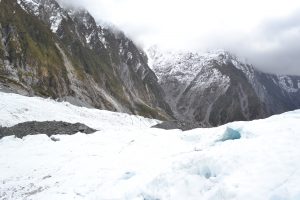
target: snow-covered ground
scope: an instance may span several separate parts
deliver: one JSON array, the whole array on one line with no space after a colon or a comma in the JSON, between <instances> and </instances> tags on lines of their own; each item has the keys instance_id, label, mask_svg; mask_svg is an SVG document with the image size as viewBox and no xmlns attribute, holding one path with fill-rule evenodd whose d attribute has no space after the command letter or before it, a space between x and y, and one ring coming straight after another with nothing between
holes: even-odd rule
<instances>
[{"instance_id":1,"label":"snow-covered ground","mask_svg":"<svg viewBox=\"0 0 300 200\"><path fill-rule=\"evenodd\" d=\"M274 116L264 120L258 120L250 122L236 122L216 128L206 129L197 129L185 132L174 130L169 131L149 128L156 120L105 111L77 107L72 105L34 97L25 97L13 94L0 93L0 126L11 126L20 122L35 120L41 121L50 120L61 120L69 122L81 122L100 131L90 135L78 134L71 136L54 136L61 140L54 142L45 135L29 136L22 139L11 137L6 137L0 140L0 199L35 199L40 200L47 199L51 200L62 199L108 199L143 199L152 200L156 199L221 200L225 199L246 200L300 200L300 110Z\"/></svg>"},{"instance_id":2,"label":"snow-covered ground","mask_svg":"<svg viewBox=\"0 0 300 200\"><path fill-rule=\"evenodd\" d=\"M67 102L57 102L53 100L36 97L27 97L14 94L9 94L0 92L0 126L9 127L27 121L45 121L50 120L63 121L73 123L80 122L100 131L105 130L116 130L123 131L126 129L146 128L156 124L160 121L142 117L120 113L113 112L102 110L92 109L75 106Z\"/></svg>"}]
</instances>

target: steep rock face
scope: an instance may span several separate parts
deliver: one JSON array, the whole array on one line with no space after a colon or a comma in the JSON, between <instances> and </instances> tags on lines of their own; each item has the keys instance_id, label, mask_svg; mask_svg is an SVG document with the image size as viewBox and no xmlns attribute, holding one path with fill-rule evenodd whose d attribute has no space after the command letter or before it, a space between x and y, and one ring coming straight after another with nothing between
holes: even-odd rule
<instances>
[{"instance_id":1,"label":"steep rock face","mask_svg":"<svg viewBox=\"0 0 300 200\"><path fill-rule=\"evenodd\" d=\"M98 108L143 115L158 118L169 118L172 114L170 108L164 100L164 93L157 82L157 78L147 64L147 58L144 52L138 48L135 44L120 31L102 27L96 23L93 17L86 10L64 8L54 0L1 0L0 5L0 87L4 90L8 90L27 95L37 95L67 100L73 103L86 106L93 106Z\"/></svg>"},{"instance_id":2,"label":"steep rock face","mask_svg":"<svg viewBox=\"0 0 300 200\"><path fill-rule=\"evenodd\" d=\"M300 77L292 76L280 76L262 73L251 66L240 61L236 57L225 51L218 51L202 54L186 52L175 53L169 52L162 53L155 48L151 48L148 52L153 68L159 78L159 82L166 94L166 99L174 113L177 119L200 123L204 126L217 126L228 122L240 120L249 120L266 117L275 114L290 110L296 109L300 107Z\"/></svg>"}]
</instances>

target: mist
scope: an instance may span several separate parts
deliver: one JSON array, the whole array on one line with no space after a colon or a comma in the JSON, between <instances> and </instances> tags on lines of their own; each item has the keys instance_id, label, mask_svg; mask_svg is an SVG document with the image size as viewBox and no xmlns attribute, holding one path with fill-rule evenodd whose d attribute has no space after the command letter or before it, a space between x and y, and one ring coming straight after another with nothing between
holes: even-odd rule
<instances>
[{"instance_id":1,"label":"mist","mask_svg":"<svg viewBox=\"0 0 300 200\"><path fill-rule=\"evenodd\" d=\"M77 0L70 2L63 0L65 3L86 8L95 18L100 23L112 23L145 49L155 44L162 49L173 50L177 50L198 51L203 52L216 49L223 49L231 52L241 58L246 60L260 70L265 72L279 74L300 75L300 2L292 0L283 1L283 0L274 1L268 0L263 1L253 0L251 1L247 0L243 1L233 0L224 1L220 0L163 0L165 1L155 0L150 1L142 0Z\"/></svg>"}]
</instances>

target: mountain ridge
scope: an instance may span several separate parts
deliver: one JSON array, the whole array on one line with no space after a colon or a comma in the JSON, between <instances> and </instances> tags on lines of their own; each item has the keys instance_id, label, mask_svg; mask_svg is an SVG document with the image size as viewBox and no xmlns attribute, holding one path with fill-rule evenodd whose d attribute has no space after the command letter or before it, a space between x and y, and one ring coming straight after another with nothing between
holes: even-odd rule
<instances>
[{"instance_id":1,"label":"mountain ridge","mask_svg":"<svg viewBox=\"0 0 300 200\"><path fill-rule=\"evenodd\" d=\"M157 82L157 78L148 66L145 53L120 31L104 28L97 24L94 18L85 9L78 9L74 10L61 7L55 0L21 0L15 1L1 0L2 15L0 19L1 25L1 60L0 71L2 86L8 90L27 95L36 95L61 99L80 105L122 112L137 114L149 117L165 119L169 119L172 113L163 99L164 94Z\"/></svg>"},{"instance_id":2,"label":"mountain ridge","mask_svg":"<svg viewBox=\"0 0 300 200\"><path fill-rule=\"evenodd\" d=\"M268 74L256 70L254 66L240 60L232 54L223 50L218 50L206 53L190 52L170 53L160 52L154 48L146 53L120 30L98 24L90 13L86 9L66 7L54 0L1 0L0 5L0 90L12 92L30 96L42 96L70 102L77 105L133 114L165 120L175 120L198 124L202 126L218 126L231 121L249 120L267 117L271 115L300 108L300 78L296 76L284 76Z\"/></svg>"},{"instance_id":3,"label":"mountain ridge","mask_svg":"<svg viewBox=\"0 0 300 200\"><path fill-rule=\"evenodd\" d=\"M229 52L222 50L218 50L207 53L190 52L186 51L174 52L164 52L156 47L152 47L147 51L151 61L152 68L158 76L160 83L166 94L166 99L178 119L202 123L203 126L217 126L231 121L250 120L267 117L274 114L296 109L300 107L300 76L294 76L275 75L264 73L258 70L252 65L243 62Z\"/></svg>"}]
</instances>

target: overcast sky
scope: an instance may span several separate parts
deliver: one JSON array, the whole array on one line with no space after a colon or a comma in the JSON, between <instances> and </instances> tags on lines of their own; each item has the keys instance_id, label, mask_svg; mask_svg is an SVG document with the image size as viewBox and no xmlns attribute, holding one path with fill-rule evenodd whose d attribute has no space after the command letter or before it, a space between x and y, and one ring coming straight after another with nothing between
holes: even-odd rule
<instances>
[{"instance_id":1,"label":"overcast sky","mask_svg":"<svg viewBox=\"0 0 300 200\"><path fill-rule=\"evenodd\" d=\"M230 51L251 63L263 71L274 73L289 74L300 74L300 0L179 0L71 0L73 4L79 5L88 9L96 19L112 23L121 29L137 43L145 48L155 44L162 48L169 49L178 49L207 51L215 49L224 49Z\"/></svg>"}]
</instances>

